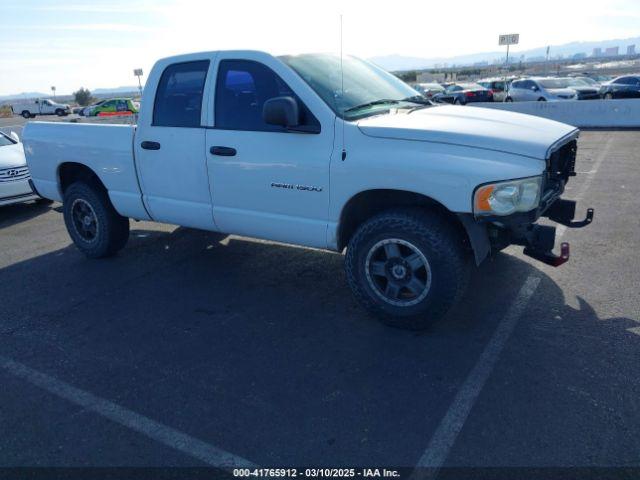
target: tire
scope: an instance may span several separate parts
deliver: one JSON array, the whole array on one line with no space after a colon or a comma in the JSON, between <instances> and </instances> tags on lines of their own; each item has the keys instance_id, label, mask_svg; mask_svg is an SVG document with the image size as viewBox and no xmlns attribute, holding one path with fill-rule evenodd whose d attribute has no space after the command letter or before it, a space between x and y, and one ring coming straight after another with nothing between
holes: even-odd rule
<instances>
[{"instance_id":1,"label":"tire","mask_svg":"<svg viewBox=\"0 0 640 480\"><path fill-rule=\"evenodd\" d=\"M612 100L614 98L612 93L609 92L605 94L604 97L605 100Z\"/></svg>"},{"instance_id":2,"label":"tire","mask_svg":"<svg viewBox=\"0 0 640 480\"><path fill-rule=\"evenodd\" d=\"M56 109L55 112L55 114L59 117L65 116L65 114L64 110L60 109Z\"/></svg>"},{"instance_id":3,"label":"tire","mask_svg":"<svg viewBox=\"0 0 640 480\"><path fill-rule=\"evenodd\" d=\"M457 98L455 98L453 104L456 105L462 105L461 101Z\"/></svg>"},{"instance_id":4,"label":"tire","mask_svg":"<svg viewBox=\"0 0 640 480\"><path fill-rule=\"evenodd\" d=\"M129 234L129 219L118 214L113 207L104 188L96 183L88 183L80 181L74 183L67 188L64 194L63 211L65 223L70 236L77 248L89 258L102 258L112 256L126 245Z\"/></svg>"},{"instance_id":5,"label":"tire","mask_svg":"<svg viewBox=\"0 0 640 480\"><path fill-rule=\"evenodd\" d=\"M345 269L348 281L355 297L362 305L389 326L411 330L422 330L440 318L462 297L468 281L470 270L469 256L457 231L446 217L417 208L393 209L377 215L362 224L350 240L345 259Z\"/></svg>"},{"instance_id":6,"label":"tire","mask_svg":"<svg viewBox=\"0 0 640 480\"><path fill-rule=\"evenodd\" d=\"M513 102L513 99L510 97L506 97L505 100L505 102Z\"/></svg>"},{"instance_id":7,"label":"tire","mask_svg":"<svg viewBox=\"0 0 640 480\"><path fill-rule=\"evenodd\" d=\"M30 112L26 110L21 112L21 116L26 119L32 118Z\"/></svg>"},{"instance_id":8,"label":"tire","mask_svg":"<svg viewBox=\"0 0 640 480\"><path fill-rule=\"evenodd\" d=\"M537 101L541 102L545 102L547 100L543 97L539 97Z\"/></svg>"}]
</instances>

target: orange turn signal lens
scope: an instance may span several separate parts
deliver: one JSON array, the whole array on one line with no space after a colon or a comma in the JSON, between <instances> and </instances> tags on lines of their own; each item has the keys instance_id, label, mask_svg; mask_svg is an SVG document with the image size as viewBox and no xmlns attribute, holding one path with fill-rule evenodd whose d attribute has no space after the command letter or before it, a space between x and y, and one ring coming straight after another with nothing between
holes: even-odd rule
<instances>
[{"instance_id":1,"label":"orange turn signal lens","mask_svg":"<svg viewBox=\"0 0 640 480\"><path fill-rule=\"evenodd\" d=\"M475 198L475 212L489 212L492 210L489 203L489 199L494 190L494 185L486 185L488 186L481 187L476 191Z\"/></svg>"}]
</instances>

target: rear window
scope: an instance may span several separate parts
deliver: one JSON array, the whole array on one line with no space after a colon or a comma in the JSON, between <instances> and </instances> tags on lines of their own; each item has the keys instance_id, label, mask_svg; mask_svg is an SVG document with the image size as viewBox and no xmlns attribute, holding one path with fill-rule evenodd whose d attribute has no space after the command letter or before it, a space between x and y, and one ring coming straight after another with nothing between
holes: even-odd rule
<instances>
[{"instance_id":1,"label":"rear window","mask_svg":"<svg viewBox=\"0 0 640 480\"><path fill-rule=\"evenodd\" d=\"M182 127L199 127L201 123L201 111L204 86L209 65L209 60L188 62L170 65L164 71L159 82L154 105L153 126Z\"/></svg>"}]
</instances>

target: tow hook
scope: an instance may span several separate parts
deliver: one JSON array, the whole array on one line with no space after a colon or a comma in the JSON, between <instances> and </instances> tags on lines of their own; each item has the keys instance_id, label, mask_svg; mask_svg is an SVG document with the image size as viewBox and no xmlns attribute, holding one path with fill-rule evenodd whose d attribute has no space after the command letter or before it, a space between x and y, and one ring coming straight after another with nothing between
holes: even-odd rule
<instances>
[{"instance_id":1,"label":"tow hook","mask_svg":"<svg viewBox=\"0 0 640 480\"><path fill-rule=\"evenodd\" d=\"M561 245L561 252L559 256L550 251L539 250L532 247L525 247L523 253L550 266L557 267L567 262L570 257L570 248L569 243L563 242Z\"/></svg>"},{"instance_id":2,"label":"tow hook","mask_svg":"<svg viewBox=\"0 0 640 480\"><path fill-rule=\"evenodd\" d=\"M544 214L544 216L555 222L556 222L569 228L582 228L592 223L594 215L594 208L588 208L585 219L581 221L573 221L576 209L576 202L571 200L557 200Z\"/></svg>"}]
</instances>

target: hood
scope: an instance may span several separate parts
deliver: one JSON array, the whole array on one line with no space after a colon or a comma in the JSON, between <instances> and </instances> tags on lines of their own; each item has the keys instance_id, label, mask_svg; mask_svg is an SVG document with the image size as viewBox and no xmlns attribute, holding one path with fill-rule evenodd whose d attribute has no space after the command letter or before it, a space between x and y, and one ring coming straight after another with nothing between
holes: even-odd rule
<instances>
[{"instance_id":1,"label":"hood","mask_svg":"<svg viewBox=\"0 0 640 480\"><path fill-rule=\"evenodd\" d=\"M573 88L549 88L545 90L552 95L559 96L571 96L575 95L576 91L576 89L580 87L575 88L571 87Z\"/></svg>"},{"instance_id":2,"label":"hood","mask_svg":"<svg viewBox=\"0 0 640 480\"><path fill-rule=\"evenodd\" d=\"M574 90L583 93L594 93L598 92L598 88L595 86L588 86L584 85L586 86L574 86L570 88Z\"/></svg>"},{"instance_id":3,"label":"hood","mask_svg":"<svg viewBox=\"0 0 640 480\"><path fill-rule=\"evenodd\" d=\"M443 143L510 153L545 160L549 148L562 138L578 130L573 126L539 117L489 108L452 106L435 106L407 113L389 114L370 117L359 121L358 126L364 134L373 137Z\"/></svg>"},{"instance_id":4,"label":"hood","mask_svg":"<svg viewBox=\"0 0 640 480\"><path fill-rule=\"evenodd\" d=\"M26 161L25 157L22 143L16 143L18 144L4 146L0 146L0 169L23 166L26 165Z\"/></svg>"}]
</instances>

